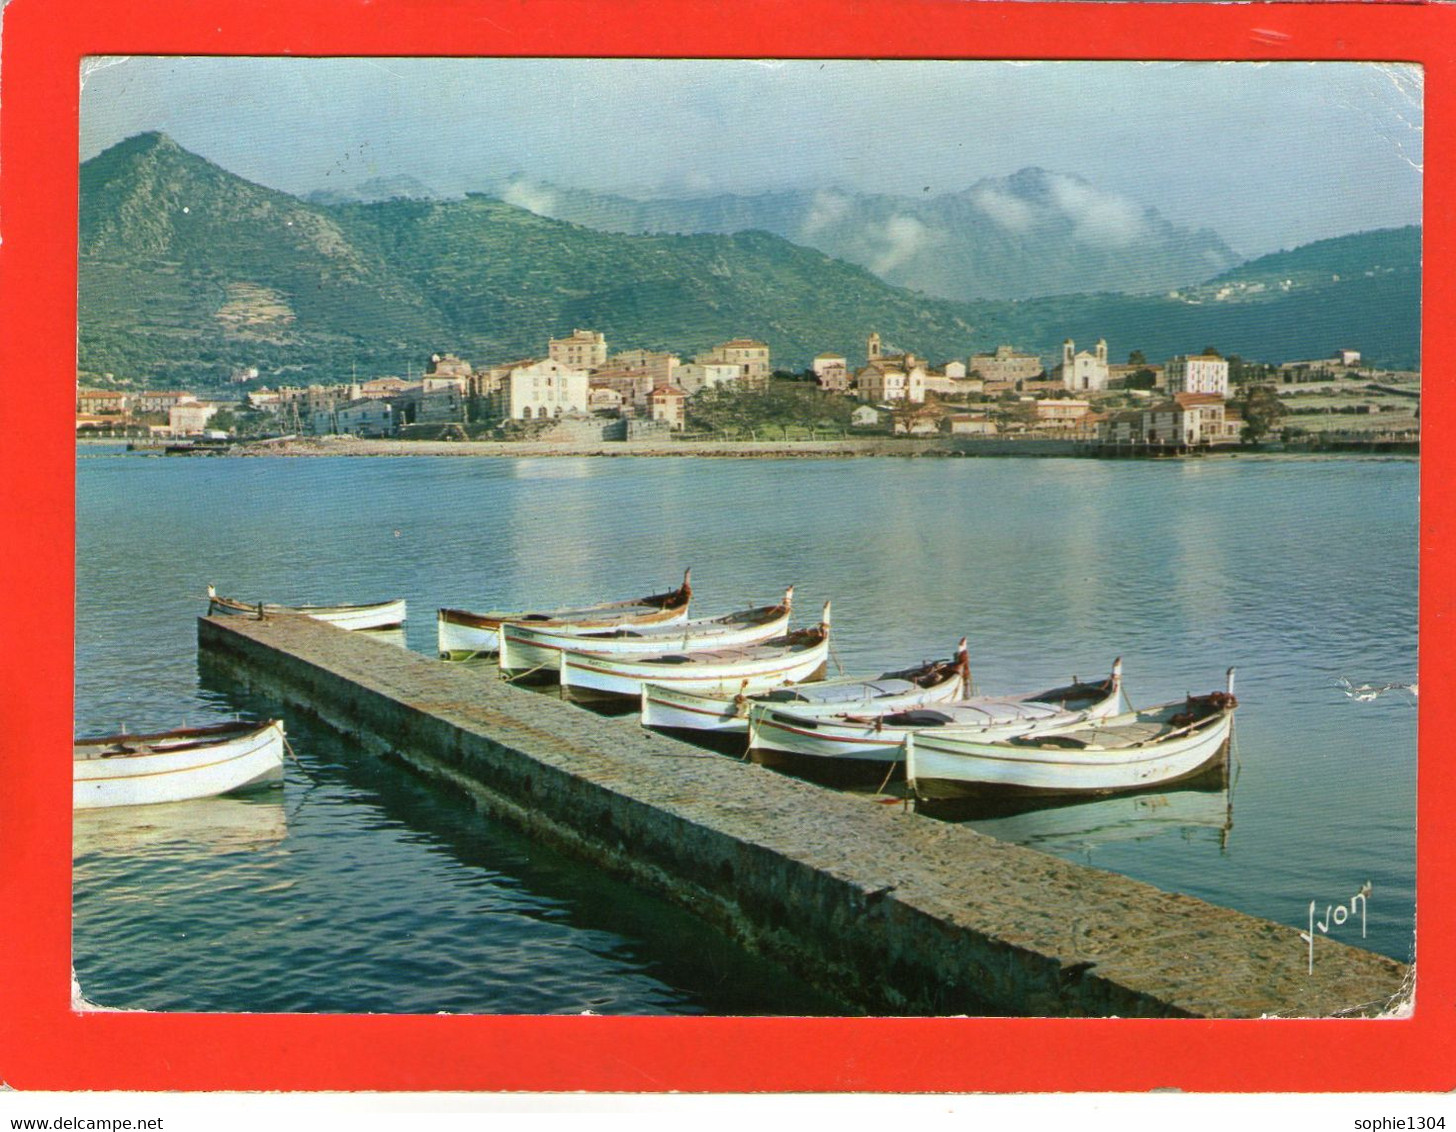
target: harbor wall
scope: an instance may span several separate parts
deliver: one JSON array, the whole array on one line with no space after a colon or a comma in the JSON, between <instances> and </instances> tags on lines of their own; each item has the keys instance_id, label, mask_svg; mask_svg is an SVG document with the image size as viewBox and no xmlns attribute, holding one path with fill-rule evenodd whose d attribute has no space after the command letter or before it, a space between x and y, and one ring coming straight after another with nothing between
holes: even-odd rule
<instances>
[{"instance_id":1,"label":"harbor wall","mask_svg":"<svg viewBox=\"0 0 1456 1132\"><path fill-rule=\"evenodd\" d=\"M860 796L842 794L646 731L633 718L603 718L554 697L501 683L492 672L454 666L295 615L265 618L201 618L198 631L202 664L239 686L317 717L375 754L390 755L472 797L481 810L679 903L843 1001L847 1013L1207 1017L1370 1015L1394 1009L1410 988L1406 965L1320 937L1313 974L1297 930L997 840Z\"/></svg>"}]
</instances>

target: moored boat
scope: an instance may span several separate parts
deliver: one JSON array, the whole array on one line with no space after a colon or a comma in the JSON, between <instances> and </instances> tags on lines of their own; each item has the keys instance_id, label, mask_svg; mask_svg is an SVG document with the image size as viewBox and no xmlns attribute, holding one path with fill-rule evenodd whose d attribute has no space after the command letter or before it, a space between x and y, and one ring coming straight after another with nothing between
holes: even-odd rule
<instances>
[{"instance_id":1,"label":"moored boat","mask_svg":"<svg viewBox=\"0 0 1456 1132\"><path fill-rule=\"evenodd\" d=\"M1001 740L951 732L924 731L907 734L904 746L909 787L918 798L931 799L996 794L1034 795L1103 794L1159 787L1193 778L1222 756L1231 734L1236 700L1233 694L1233 669L1228 669L1226 690L1203 696L1190 696L1154 707Z\"/></svg>"},{"instance_id":2,"label":"moored boat","mask_svg":"<svg viewBox=\"0 0 1456 1132\"><path fill-rule=\"evenodd\" d=\"M285 746L284 726L278 719L261 723L233 722L147 734L124 734L75 740L73 750L73 804L77 809L183 801L214 796L281 779Z\"/></svg>"},{"instance_id":3,"label":"moored boat","mask_svg":"<svg viewBox=\"0 0 1456 1132\"><path fill-rule=\"evenodd\" d=\"M492 611L478 614L458 609L439 609L437 616L438 653L443 659L464 660L497 653L500 645L499 634L502 624L523 623L554 630L583 632L604 631L627 626L643 626L679 623L686 619L691 598L690 570L687 570L681 587L671 591L634 599L590 605L573 609L513 612Z\"/></svg>"},{"instance_id":4,"label":"moored boat","mask_svg":"<svg viewBox=\"0 0 1456 1132\"><path fill-rule=\"evenodd\" d=\"M823 672L828 656L831 606L826 601L820 624L756 644L685 652L671 650L640 657L569 651L560 653L560 684L567 693L578 698L640 698L643 686L650 683L673 688L684 688L708 695L748 695L787 683L810 680Z\"/></svg>"},{"instance_id":5,"label":"moored boat","mask_svg":"<svg viewBox=\"0 0 1456 1132\"><path fill-rule=\"evenodd\" d=\"M545 670L557 671L562 651L589 651L597 654L619 656L659 654L667 650L690 651L760 643L786 634L792 609L793 586L789 586L781 602L713 617L687 619L669 624L620 626L611 630L573 631L523 623L508 623L500 629L499 669L506 674Z\"/></svg>"},{"instance_id":6,"label":"moored boat","mask_svg":"<svg viewBox=\"0 0 1456 1132\"><path fill-rule=\"evenodd\" d=\"M965 732L994 740L1114 715L1121 703L1121 660L1117 660L1108 679L1094 683L1079 682L1039 692L1007 696L979 696L883 713L872 710L818 714L796 710L796 706L758 703L749 707L750 748L796 756L894 763L902 761L905 735L927 730Z\"/></svg>"},{"instance_id":7,"label":"moored boat","mask_svg":"<svg viewBox=\"0 0 1456 1132\"><path fill-rule=\"evenodd\" d=\"M751 695L710 695L691 688L648 684L642 688L641 721L647 727L747 734L749 708L756 703L786 705L801 713L818 714L863 710L899 710L962 698L969 689L969 664L966 639L962 639L953 658L934 661L873 677L846 677L784 685Z\"/></svg>"},{"instance_id":8,"label":"moored boat","mask_svg":"<svg viewBox=\"0 0 1456 1132\"><path fill-rule=\"evenodd\" d=\"M273 603L249 603L218 595L210 583L207 588L209 602L208 615L231 615L255 617L289 613L307 616L347 630L372 630L397 628L405 623L407 608L405 599L363 604L309 605L290 606Z\"/></svg>"}]
</instances>

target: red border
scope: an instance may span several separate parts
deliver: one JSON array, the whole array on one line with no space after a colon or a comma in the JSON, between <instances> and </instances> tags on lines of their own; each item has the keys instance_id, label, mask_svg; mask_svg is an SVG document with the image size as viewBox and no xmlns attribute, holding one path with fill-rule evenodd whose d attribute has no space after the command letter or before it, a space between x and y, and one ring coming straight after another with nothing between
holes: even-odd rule
<instances>
[{"instance_id":1,"label":"red border","mask_svg":"<svg viewBox=\"0 0 1456 1132\"><path fill-rule=\"evenodd\" d=\"M1438 361L1453 356L1452 191L1442 176L1456 151L1456 8L1445 6L1053 4L887 0L356 0L189 0L123 5L105 0L14 0L5 10L0 96L0 297L0 369L11 390L0 424L10 548L1 567L5 739L0 808L0 1081L23 1090L133 1089L742 1091L1138 1091L1167 1086L1192 1091L1449 1090L1456 1082L1452 1029L1453 769L1434 737L1456 733L1456 699L1430 692L1451 687L1452 568L1445 556L1455 501L1436 489L1452 471L1452 447L1430 443L1423 457L1421 727L1419 1006L1406 1020L1253 1022L665 1019L71 1014L69 1007L69 776L73 595L73 369L79 60L88 54L581 55L978 57L1401 60L1426 66L1427 154L1446 159L1427 180L1425 358L1433 360L1425 407L1425 435L1443 437L1454 406Z\"/></svg>"}]
</instances>

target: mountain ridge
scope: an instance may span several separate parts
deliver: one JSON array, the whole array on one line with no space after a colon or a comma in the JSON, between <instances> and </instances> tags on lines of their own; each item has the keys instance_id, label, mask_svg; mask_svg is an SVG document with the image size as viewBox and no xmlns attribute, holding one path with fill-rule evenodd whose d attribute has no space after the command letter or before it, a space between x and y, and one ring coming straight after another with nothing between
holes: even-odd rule
<instances>
[{"instance_id":1,"label":"mountain ridge","mask_svg":"<svg viewBox=\"0 0 1456 1132\"><path fill-rule=\"evenodd\" d=\"M1291 293L1262 292L1239 302L1102 294L972 303L939 300L886 284L867 270L763 232L685 236L624 236L541 217L481 193L447 201L398 198L371 204L319 205L245 181L156 133L126 140L82 166L79 361L83 372L132 374L153 385L223 380L233 370L256 364L269 381L339 381L357 373L404 372L432 352L452 351L480 363L543 353L547 339L583 325L605 333L612 348L669 349L685 357L728 338L749 335L768 341L778 366L800 370L820 351L839 351L858 361L871 329L901 348L941 361L1010 342L1050 358L1063 338L1108 338L1114 357L1136 348L1155 358L1217 342L1222 350L1267 360L1324 355L1340 344L1364 349L1368 358L1406 365L1418 354L1419 262L1344 281L1302 283ZM1394 252L1410 259L1410 234L1395 239Z\"/></svg>"}]
</instances>

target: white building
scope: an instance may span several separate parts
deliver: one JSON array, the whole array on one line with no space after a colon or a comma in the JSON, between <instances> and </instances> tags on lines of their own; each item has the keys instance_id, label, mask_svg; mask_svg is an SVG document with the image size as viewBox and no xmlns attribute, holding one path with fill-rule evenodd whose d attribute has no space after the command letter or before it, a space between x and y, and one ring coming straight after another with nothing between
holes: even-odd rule
<instances>
[{"instance_id":1,"label":"white building","mask_svg":"<svg viewBox=\"0 0 1456 1132\"><path fill-rule=\"evenodd\" d=\"M1109 372L1106 339L1099 339L1094 352L1083 351L1075 352L1074 340L1066 339L1063 344L1062 361L1053 372L1052 379L1062 384L1066 389L1078 392L1092 392L1105 390L1108 384Z\"/></svg>"},{"instance_id":2,"label":"white building","mask_svg":"<svg viewBox=\"0 0 1456 1132\"><path fill-rule=\"evenodd\" d=\"M218 404L198 402L194 400L175 403L168 411L169 415L168 429L172 436L201 435L207 424L220 408Z\"/></svg>"},{"instance_id":3,"label":"white building","mask_svg":"<svg viewBox=\"0 0 1456 1132\"><path fill-rule=\"evenodd\" d=\"M1209 394L1227 398L1229 387L1229 366L1227 360L1214 355L1184 356L1180 355L1167 362L1164 368L1166 389L1170 395L1185 393Z\"/></svg>"},{"instance_id":4,"label":"white building","mask_svg":"<svg viewBox=\"0 0 1456 1132\"><path fill-rule=\"evenodd\" d=\"M548 419L571 413L587 414L589 410L589 382L586 370L572 367L551 359L515 366L502 378L499 391L493 396L493 406L498 417L519 420Z\"/></svg>"},{"instance_id":5,"label":"white building","mask_svg":"<svg viewBox=\"0 0 1456 1132\"><path fill-rule=\"evenodd\" d=\"M921 403L925 400L926 384L926 370L921 364L913 364L907 369L882 359L872 362L859 371L856 378L858 396L863 400L879 403L886 403L902 400L911 403Z\"/></svg>"},{"instance_id":6,"label":"white building","mask_svg":"<svg viewBox=\"0 0 1456 1132\"><path fill-rule=\"evenodd\" d=\"M699 363L729 363L738 367L741 379L750 384L764 385L771 375L770 351L766 344L757 340L739 338L723 343L704 353L697 355L694 360Z\"/></svg>"},{"instance_id":7,"label":"white building","mask_svg":"<svg viewBox=\"0 0 1456 1132\"><path fill-rule=\"evenodd\" d=\"M741 375L738 365L722 362L693 362L677 365L673 382L664 384L674 384L686 393L690 395L704 388L729 383L740 379Z\"/></svg>"}]
</instances>

